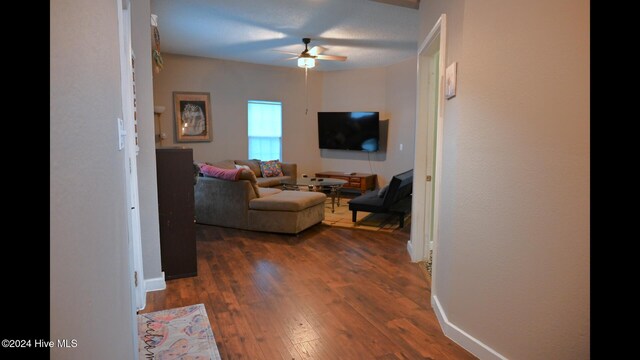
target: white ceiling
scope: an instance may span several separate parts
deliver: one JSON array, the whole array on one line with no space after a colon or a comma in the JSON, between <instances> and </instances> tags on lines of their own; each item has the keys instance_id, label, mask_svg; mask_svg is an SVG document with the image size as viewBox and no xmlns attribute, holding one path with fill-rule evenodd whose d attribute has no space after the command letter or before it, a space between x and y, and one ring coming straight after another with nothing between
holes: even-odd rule
<instances>
[{"instance_id":1,"label":"white ceiling","mask_svg":"<svg viewBox=\"0 0 640 360\"><path fill-rule=\"evenodd\" d=\"M365 0L151 0L152 13L158 15L158 20L162 52L224 59L271 65L297 67L296 60L283 60L291 56L273 50L288 51L298 53L304 51L303 37L311 38L310 48L318 44L326 48L324 54L347 56L347 61L318 61L314 70L338 70L384 66L396 63L415 55L417 50L418 24L418 10Z\"/></svg>"}]
</instances>

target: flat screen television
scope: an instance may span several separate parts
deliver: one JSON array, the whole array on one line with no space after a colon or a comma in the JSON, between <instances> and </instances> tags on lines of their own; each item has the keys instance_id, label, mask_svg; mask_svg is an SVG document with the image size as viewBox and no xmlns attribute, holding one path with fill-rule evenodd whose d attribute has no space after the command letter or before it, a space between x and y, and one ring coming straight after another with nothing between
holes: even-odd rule
<instances>
[{"instance_id":1,"label":"flat screen television","mask_svg":"<svg viewBox=\"0 0 640 360\"><path fill-rule=\"evenodd\" d=\"M369 152L374 152L379 150L379 112L318 112L318 122L319 148L324 149L355 150Z\"/></svg>"}]
</instances>

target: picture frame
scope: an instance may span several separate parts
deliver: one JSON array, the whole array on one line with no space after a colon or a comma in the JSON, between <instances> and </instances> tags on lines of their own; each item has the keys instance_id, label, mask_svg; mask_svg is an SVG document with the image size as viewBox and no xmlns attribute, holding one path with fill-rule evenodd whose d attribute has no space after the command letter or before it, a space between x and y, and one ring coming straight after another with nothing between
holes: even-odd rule
<instances>
[{"instance_id":1,"label":"picture frame","mask_svg":"<svg viewBox=\"0 0 640 360\"><path fill-rule=\"evenodd\" d=\"M454 62L448 66L445 71L445 98L448 100L456 96L457 88L457 62Z\"/></svg>"},{"instance_id":2,"label":"picture frame","mask_svg":"<svg viewBox=\"0 0 640 360\"><path fill-rule=\"evenodd\" d=\"M174 105L175 131L176 142L211 142L213 137L211 116L210 93L204 92L173 92Z\"/></svg>"}]
</instances>

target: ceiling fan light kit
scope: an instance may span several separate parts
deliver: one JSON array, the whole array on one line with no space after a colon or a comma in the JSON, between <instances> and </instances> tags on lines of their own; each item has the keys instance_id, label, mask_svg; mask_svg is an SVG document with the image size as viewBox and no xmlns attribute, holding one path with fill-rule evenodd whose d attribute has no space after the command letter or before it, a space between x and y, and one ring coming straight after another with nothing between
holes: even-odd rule
<instances>
[{"instance_id":1,"label":"ceiling fan light kit","mask_svg":"<svg viewBox=\"0 0 640 360\"><path fill-rule=\"evenodd\" d=\"M309 38L303 38L302 40L305 45L305 49L301 53L295 57L290 59L297 59L298 67L307 69L315 67L317 59L318 60L345 61L348 58L343 56L327 55L319 55L327 49L320 46L316 46L311 49L308 49L308 45L312 39ZM295 53L290 53L295 55Z\"/></svg>"},{"instance_id":2,"label":"ceiling fan light kit","mask_svg":"<svg viewBox=\"0 0 640 360\"><path fill-rule=\"evenodd\" d=\"M315 67L315 59L314 59L310 57L301 57L299 58L298 59L298 67L305 68L311 68Z\"/></svg>"}]
</instances>

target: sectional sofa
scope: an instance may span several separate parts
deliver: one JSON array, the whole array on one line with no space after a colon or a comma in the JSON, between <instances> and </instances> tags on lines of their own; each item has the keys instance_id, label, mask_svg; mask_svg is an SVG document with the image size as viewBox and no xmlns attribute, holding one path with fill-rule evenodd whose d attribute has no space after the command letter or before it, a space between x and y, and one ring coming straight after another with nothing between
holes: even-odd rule
<instances>
[{"instance_id":1,"label":"sectional sofa","mask_svg":"<svg viewBox=\"0 0 640 360\"><path fill-rule=\"evenodd\" d=\"M197 223L250 230L291 234L296 234L324 220L326 194L318 192L291 191L267 187L271 184L278 185L289 177L295 178L296 164L288 164L282 168L287 169L284 176L277 180L277 184L269 181L274 178L267 178L261 182L259 177L232 181L213 177L199 176L195 188L195 219ZM224 162L208 163L214 166L230 169L235 168L236 162L228 161Z\"/></svg>"}]
</instances>

